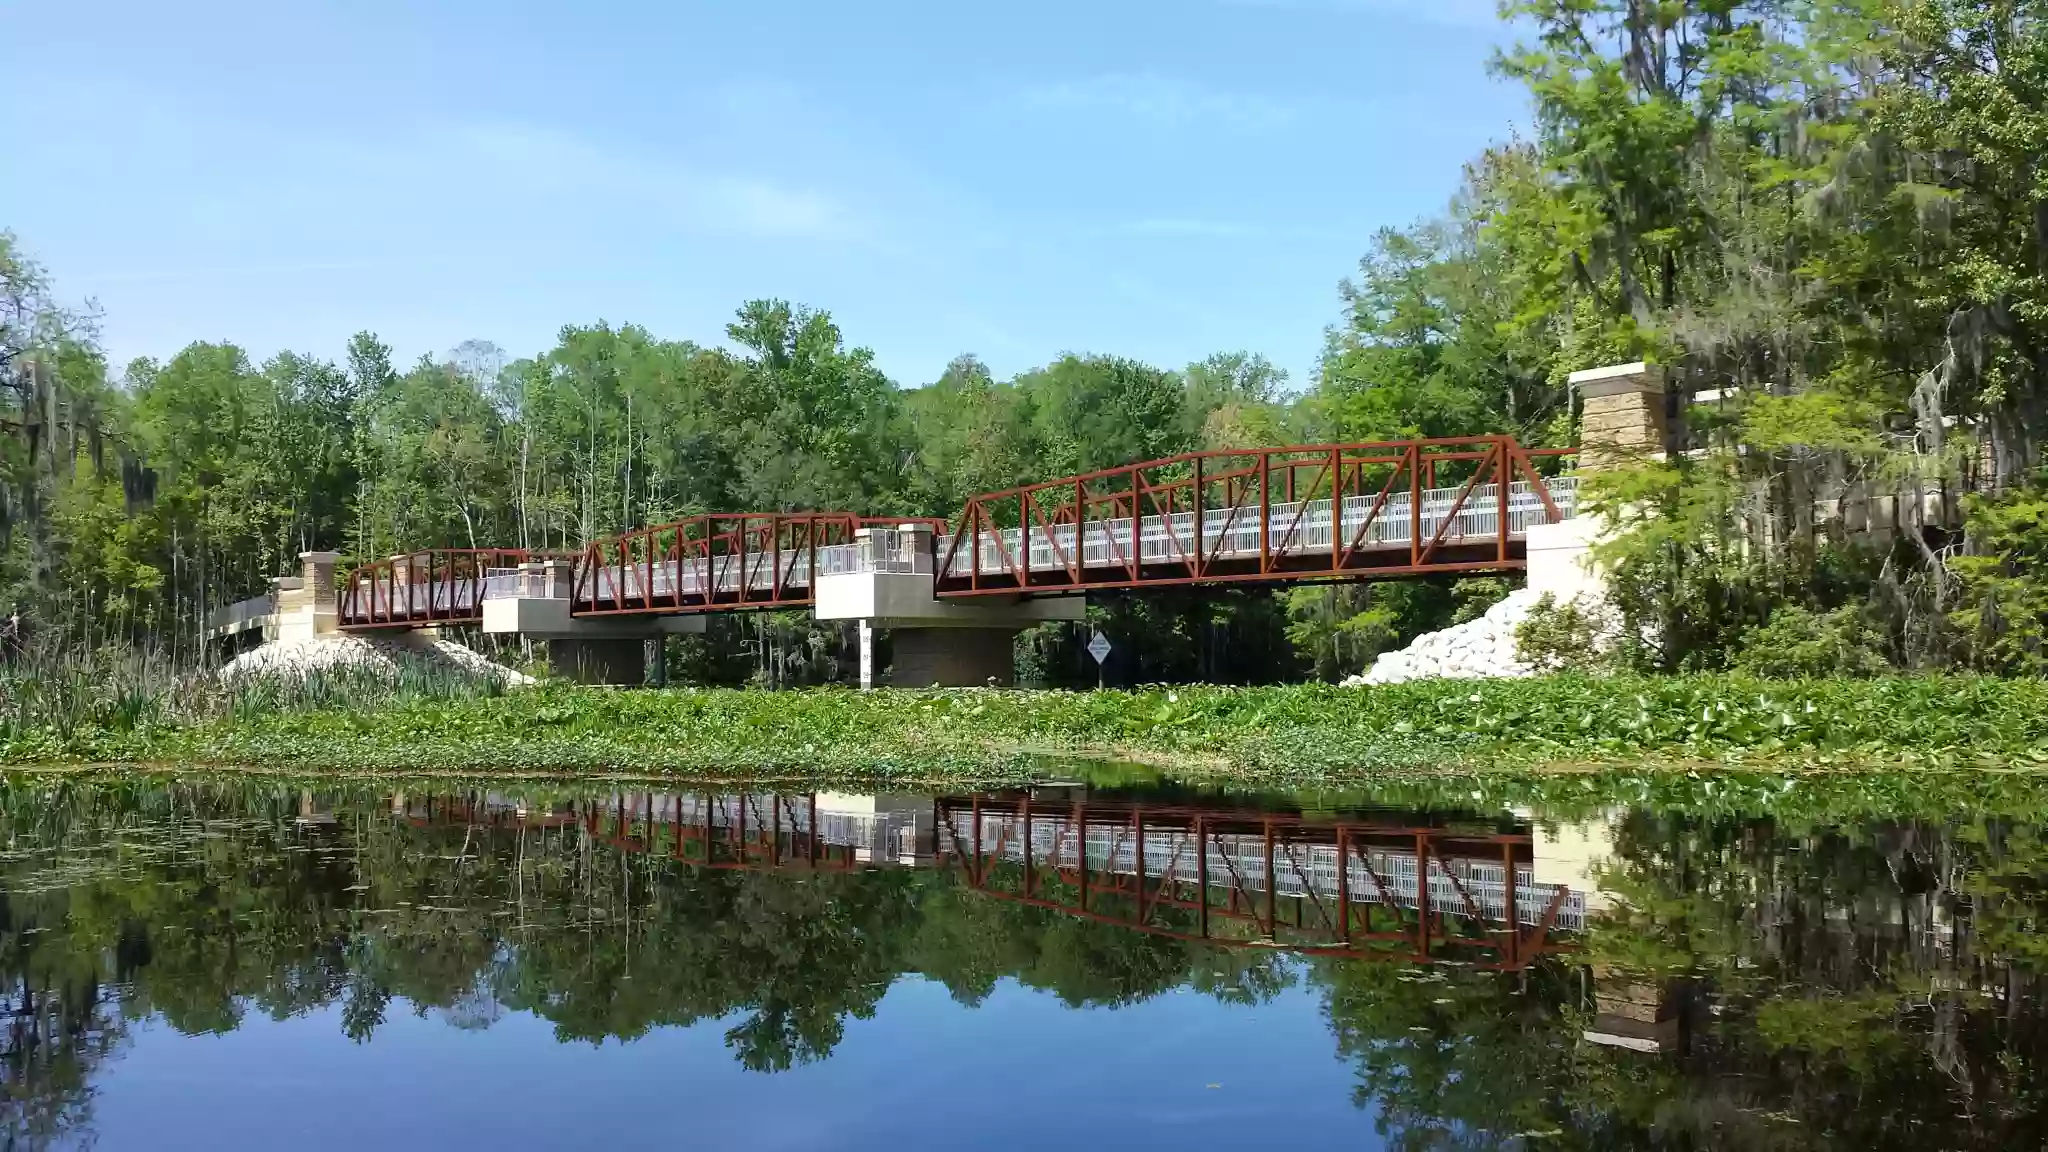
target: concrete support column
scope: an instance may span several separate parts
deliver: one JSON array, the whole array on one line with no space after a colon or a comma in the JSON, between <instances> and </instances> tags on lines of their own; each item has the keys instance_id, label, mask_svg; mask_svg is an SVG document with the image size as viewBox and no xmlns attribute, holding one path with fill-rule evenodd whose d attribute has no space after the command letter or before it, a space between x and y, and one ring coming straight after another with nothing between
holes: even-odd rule
<instances>
[{"instance_id":1,"label":"concrete support column","mask_svg":"<svg viewBox=\"0 0 2048 1152\"><path fill-rule=\"evenodd\" d=\"M1005 687L1015 683L1014 641L1020 628L897 628L892 630L893 659L891 684L903 688L984 686L992 683Z\"/></svg>"},{"instance_id":2,"label":"concrete support column","mask_svg":"<svg viewBox=\"0 0 2048 1152\"><path fill-rule=\"evenodd\" d=\"M1577 467L1581 474L1614 468L1641 461L1662 459L1670 447L1663 376L1660 366L1637 362L1572 372L1568 380L1582 398L1582 435Z\"/></svg>"},{"instance_id":3,"label":"concrete support column","mask_svg":"<svg viewBox=\"0 0 2048 1152\"><path fill-rule=\"evenodd\" d=\"M547 641L549 667L555 674L576 683L614 685L639 685L643 683L646 669L644 640L638 637L629 639L551 639Z\"/></svg>"},{"instance_id":4,"label":"concrete support column","mask_svg":"<svg viewBox=\"0 0 2048 1152\"><path fill-rule=\"evenodd\" d=\"M863 619L857 622L858 648L859 686L863 690L874 689L876 674L874 648L875 644L875 629L872 620Z\"/></svg>"}]
</instances>

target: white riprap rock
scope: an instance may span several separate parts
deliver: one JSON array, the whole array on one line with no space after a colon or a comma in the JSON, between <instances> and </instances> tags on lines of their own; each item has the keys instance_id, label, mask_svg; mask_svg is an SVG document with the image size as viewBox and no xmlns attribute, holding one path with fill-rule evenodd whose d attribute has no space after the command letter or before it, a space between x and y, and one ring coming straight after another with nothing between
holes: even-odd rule
<instances>
[{"instance_id":1,"label":"white riprap rock","mask_svg":"<svg viewBox=\"0 0 2048 1152\"><path fill-rule=\"evenodd\" d=\"M1541 596L1520 588L1487 609L1482 617L1417 637L1407 648L1382 654L1368 671L1342 681L1347 686L1403 682L1426 678L1470 679L1530 676L1535 671L1518 657L1516 628L1527 619Z\"/></svg>"}]
</instances>

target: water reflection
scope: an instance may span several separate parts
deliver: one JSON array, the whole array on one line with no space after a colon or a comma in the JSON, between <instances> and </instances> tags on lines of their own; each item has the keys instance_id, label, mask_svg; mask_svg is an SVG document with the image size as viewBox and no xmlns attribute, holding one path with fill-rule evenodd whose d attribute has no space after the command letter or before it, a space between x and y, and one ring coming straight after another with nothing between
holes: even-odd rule
<instances>
[{"instance_id":1,"label":"water reflection","mask_svg":"<svg viewBox=\"0 0 2048 1152\"><path fill-rule=\"evenodd\" d=\"M207 1035L332 1009L345 1036L372 1042L400 1010L479 1030L518 1014L546 1020L560 1042L598 1042L709 1022L742 1066L767 1073L826 1058L900 979L920 975L971 1007L1011 981L1079 1010L1114 1009L1184 989L1219 1005L1263 1004L1293 987L1319 998L1329 1033L1296 1058L1353 1067L1356 1102L1394 1146L2005 1147L2040 1143L2042 920L2048 872L2039 826L1991 820L1956 826L1881 820L1826 827L1585 803L1568 812L1421 811L1072 785L940 797L809 792L304 792L212 782L10 785L0 795L1 1124L9 1143L91 1131L94 1083L139 1026Z\"/></svg>"}]
</instances>

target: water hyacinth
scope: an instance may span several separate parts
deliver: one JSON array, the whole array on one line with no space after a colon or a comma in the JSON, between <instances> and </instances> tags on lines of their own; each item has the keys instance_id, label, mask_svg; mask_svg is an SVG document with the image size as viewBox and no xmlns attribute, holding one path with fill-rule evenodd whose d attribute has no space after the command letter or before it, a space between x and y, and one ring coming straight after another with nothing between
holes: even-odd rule
<instances>
[{"instance_id":1,"label":"water hyacinth","mask_svg":"<svg viewBox=\"0 0 2048 1152\"><path fill-rule=\"evenodd\" d=\"M1216 774L1273 778L1590 763L1839 766L1966 764L2004 768L2048 764L2048 683L1976 677L1906 677L1857 681L1765 681L1721 674L1644 679L1556 677L1483 683L1426 681L1359 689L1320 684L1251 688L1193 685L1104 692L966 689L772 692L734 689L606 690L548 684L507 694L497 685L411 670L374 680L347 673L219 691L170 680L86 693L76 680L0 682L6 758L14 762L136 759L339 768L847 772L883 776L1010 773L1045 755L1104 757Z\"/></svg>"}]
</instances>

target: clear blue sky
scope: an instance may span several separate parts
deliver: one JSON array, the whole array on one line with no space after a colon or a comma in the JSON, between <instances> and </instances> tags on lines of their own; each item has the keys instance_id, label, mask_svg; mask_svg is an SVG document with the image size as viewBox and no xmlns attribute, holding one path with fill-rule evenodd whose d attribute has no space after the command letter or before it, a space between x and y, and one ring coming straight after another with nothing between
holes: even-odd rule
<instances>
[{"instance_id":1,"label":"clear blue sky","mask_svg":"<svg viewBox=\"0 0 2048 1152\"><path fill-rule=\"evenodd\" d=\"M9 94L0 111L10 145L0 216L71 297L97 298L111 356L168 355L193 339L236 340L260 358L287 348L336 359L353 331L375 330L407 360L482 338L519 357L545 349L563 323L637 322L664 336L714 343L742 299L774 295L824 308L902 384L928 383L955 353L974 351L1005 377L1068 350L1125 354L1174 368L1219 349L1262 352L1303 380L1338 309L1335 283L1353 269L1374 230L1434 212L1455 188L1461 164L1525 118L1523 95L1486 75L1485 60L1502 35L1488 0L705 0L564 3L0 0L9 49Z\"/></svg>"}]
</instances>

